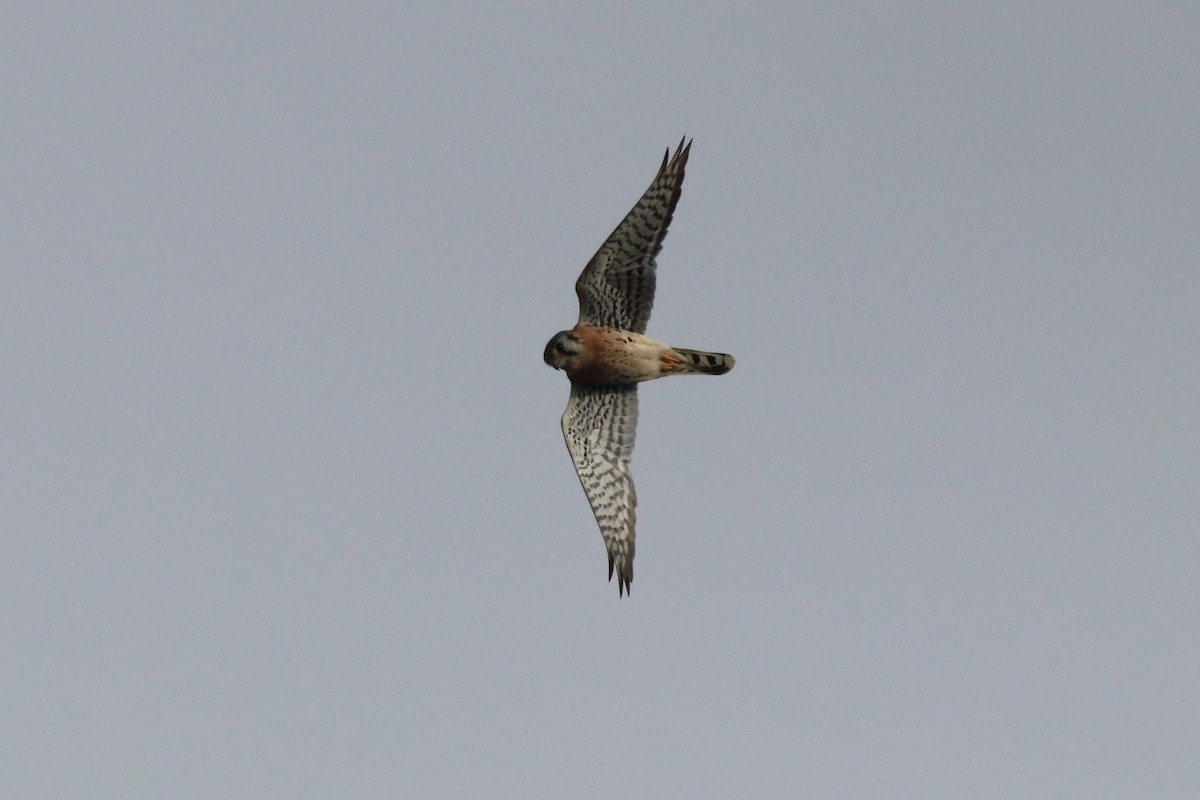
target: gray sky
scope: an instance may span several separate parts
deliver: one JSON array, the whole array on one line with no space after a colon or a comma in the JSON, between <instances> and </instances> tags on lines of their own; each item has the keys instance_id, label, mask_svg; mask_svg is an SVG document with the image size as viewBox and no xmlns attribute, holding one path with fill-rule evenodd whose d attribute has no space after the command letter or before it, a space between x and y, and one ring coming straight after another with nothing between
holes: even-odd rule
<instances>
[{"instance_id":1,"label":"gray sky","mask_svg":"<svg viewBox=\"0 0 1200 800\"><path fill-rule=\"evenodd\" d=\"M885 9L745 3L489 4L26 3L0 11L0 225L0 409L1 795L6 798L1088 798L1200 797L1200 336L1200 13L1193 4L913 4ZM545 340L575 320L575 276L653 177L663 151L685 134L696 137L682 199L662 256L651 336L738 356L732 374L645 385L636 458L640 533L633 596L621 601L558 430L568 384L540 361Z\"/></svg>"}]
</instances>

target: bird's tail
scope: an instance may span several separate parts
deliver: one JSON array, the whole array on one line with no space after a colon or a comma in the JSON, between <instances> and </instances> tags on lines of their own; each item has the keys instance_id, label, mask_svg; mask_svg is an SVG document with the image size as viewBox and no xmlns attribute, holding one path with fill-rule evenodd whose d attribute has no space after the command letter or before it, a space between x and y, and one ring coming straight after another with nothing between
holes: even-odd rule
<instances>
[{"instance_id":1,"label":"bird's tail","mask_svg":"<svg viewBox=\"0 0 1200 800\"><path fill-rule=\"evenodd\" d=\"M672 374L705 374L718 375L726 373L734 367L735 359L732 355L679 348L672 348L673 352L678 358L678 364L671 370Z\"/></svg>"}]
</instances>

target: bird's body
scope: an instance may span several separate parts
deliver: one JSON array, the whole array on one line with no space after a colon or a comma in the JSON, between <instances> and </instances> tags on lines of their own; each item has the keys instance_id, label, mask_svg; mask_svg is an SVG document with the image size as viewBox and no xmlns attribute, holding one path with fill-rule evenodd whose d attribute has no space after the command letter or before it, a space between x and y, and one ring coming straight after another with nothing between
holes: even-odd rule
<instances>
[{"instance_id":1,"label":"bird's body","mask_svg":"<svg viewBox=\"0 0 1200 800\"><path fill-rule=\"evenodd\" d=\"M677 204L690 147L682 141L673 158L664 157L659 173L641 198L584 269L575 284L580 306L579 320L572 329L557 333L546 345L543 358L548 365L565 371L571 382L571 395L562 419L564 439L608 549L610 581L615 569L621 595L630 589L635 548L636 495L628 466L636 435L638 383L673 374L724 374L735 365L731 355L672 347L644 335L656 289L656 257Z\"/></svg>"},{"instance_id":2,"label":"bird's body","mask_svg":"<svg viewBox=\"0 0 1200 800\"><path fill-rule=\"evenodd\" d=\"M722 374L732 368L734 361L729 355L674 348L640 333L608 327L597 327L581 323L570 330L561 333L547 345L547 362L562 369L573 382L608 385L632 384L658 378L670 374ZM558 344L564 348L561 354L553 352Z\"/></svg>"}]
</instances>

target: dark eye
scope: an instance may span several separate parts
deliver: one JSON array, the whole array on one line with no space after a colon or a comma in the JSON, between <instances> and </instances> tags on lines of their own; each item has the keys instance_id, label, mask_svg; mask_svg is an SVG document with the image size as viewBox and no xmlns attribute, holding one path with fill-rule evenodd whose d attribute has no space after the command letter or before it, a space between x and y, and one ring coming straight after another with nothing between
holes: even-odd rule
<instances>
[{"instance_id":1,"label":"dark eye","mask_svg":"<svg viewBox=\"0 0 1200 800\"><path fill-rule=\"evenodd\" d=\"M556 352L560 353L564 353L565 349L561 341L555 343L554 348Z\"/></svg>"}]
</instances>

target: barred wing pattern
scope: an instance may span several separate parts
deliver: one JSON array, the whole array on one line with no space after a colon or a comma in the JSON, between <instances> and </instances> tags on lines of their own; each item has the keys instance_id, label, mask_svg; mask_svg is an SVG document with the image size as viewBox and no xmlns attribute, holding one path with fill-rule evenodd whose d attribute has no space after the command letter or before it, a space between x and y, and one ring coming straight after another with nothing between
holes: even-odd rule
<instances>
[{"instance_id":1,"label":"barred wing pattern","mask_svg":"<svg viewBox=\"0 0 1200 800\"><path fill-rule=\"evenodd\" d=\"M621 596L630 590L635 549L636 494L629 466L635 438L638 413L637 386L604 386L573 383L569 401L561 420L564 437L581 483L599 526L608 552L610 582L615 568Z\"/></svg>"},{"instance_id":2,"label":"barred wing pattern","mask_svg":"<svg viewBox=\"0 0 1200 800\"><path fill-rule=\"evenodd\" d=\"M610 327L644 334L651 311L656 285L656 256L660 250L679 198L691 142L685 144L686 136L680 143L673 158L668 161L668 150L658 174L644 194L596 253L578 278L576 288L580 306L579 322L601 327Z\"/></svg>"}]
</instances>

